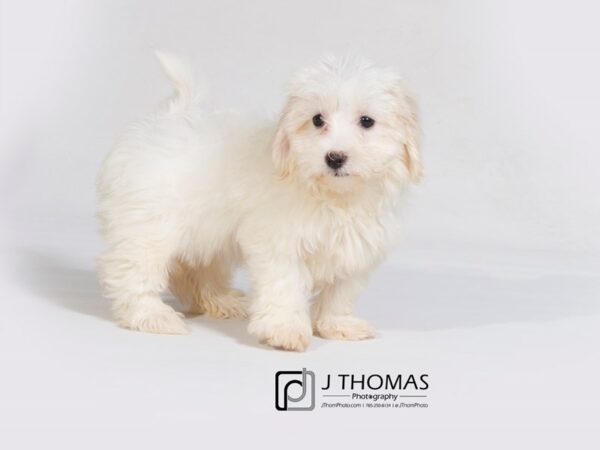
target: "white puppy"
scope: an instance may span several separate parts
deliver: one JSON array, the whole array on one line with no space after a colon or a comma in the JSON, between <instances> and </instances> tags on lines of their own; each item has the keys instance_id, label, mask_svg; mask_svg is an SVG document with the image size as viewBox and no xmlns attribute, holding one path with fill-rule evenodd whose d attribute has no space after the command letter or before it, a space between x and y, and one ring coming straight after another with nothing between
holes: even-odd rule
<instances>
[{"instance_id":1,"label":"white puppy","mask_svg":"<svg viewBox=\"0 0 600 450\"><path fill-rule=\"evenodd\" d=\"M161 300L160 293L169 287L191 311L221 318L249 315L249 332L271 346L288 350L305 350L313 333L329 339L366 339L374 335L369 323L353 316L353 306L370 272L389 251L398 233L400 199L409 183L418 181L421 175L415 107L398 75L361 62L328 60L300 72L289 82L287 102L278 124L256 123L229 113L208 113L199 105L200 94L189 66L172 56L157 53L163 69L176 88L175 95L158 110L130 128L110 152L99 175L99 216L108 248L99 260L100 279L120 326L147 332L179 334L187 331L182 316ZM232 271L243 262L253 288L247 309L243 294L230 286Z\"/></svg>"}]
</instances>

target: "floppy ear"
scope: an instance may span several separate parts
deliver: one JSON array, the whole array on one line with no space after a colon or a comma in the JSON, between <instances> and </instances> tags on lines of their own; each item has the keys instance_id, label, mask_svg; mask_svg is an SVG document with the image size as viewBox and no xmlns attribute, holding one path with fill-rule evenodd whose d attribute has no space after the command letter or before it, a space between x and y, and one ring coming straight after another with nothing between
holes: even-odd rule
<instances>
[{"instance_id":1,"label":"floppy ear","mask_svg":"<svg viewBox=\"0 0 600 450\"><path fill-rule=\"evenodd\" d=\"M399 97L400 103L400 118L404 131L404 142L405 162L412 182L416 184L420 182L423 176L420 147L420 130L416 102L406 91L404 84L400 84L396 89L396 93Z\"/></svg>"},{"instance_id":2,"label":"floppy ear","mask_svg":"<svg viewBox=\"0 0 600 450\"><path fill-rule=\"evenodd\" d=\"M289 156L290 150L290 145L288 135L286 128L287 122L287 116L289 107L287 104L281 115L274 138L272 146L272 160L277 170L283 179L291 174L292 165Z\"/></svg>"}]
</instances>

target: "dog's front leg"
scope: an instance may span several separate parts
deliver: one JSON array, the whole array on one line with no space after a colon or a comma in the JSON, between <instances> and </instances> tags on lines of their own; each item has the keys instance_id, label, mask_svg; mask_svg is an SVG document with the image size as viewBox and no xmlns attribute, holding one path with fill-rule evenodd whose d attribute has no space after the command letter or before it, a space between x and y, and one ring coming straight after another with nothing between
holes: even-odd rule
<instances>
[{"instance_id":1,"label":"dog's front leg","mask_svg":"<svg viewBox=\"0 0 600 450\"><path fill-rule=\"evenodd\" d=\"M250 321L248 329L251 334L258 337L262 342L279 349L298 351L304 351L309 344L312 333L308 299L309 295L310 277L303 263L296 258L281 257L271 254L255 254L248 256L246 262L253 287L253 296L250 307Z\"/></svg>"},{"instance_id":2,"label":"dog's front leg","mask_svg":"<svg viewBox=\"0 0 600 450\"><path fill-rule=\"evenodd\" d=\"M368 322L353 315L354 305L358 296L366 283L366 276L357 276L341 280L337 280L323 289L317 297L313 306L313 327L316 334L327 339L350 340L360 340L374 337L374 330Z\"/></svg>"}]
</instances>

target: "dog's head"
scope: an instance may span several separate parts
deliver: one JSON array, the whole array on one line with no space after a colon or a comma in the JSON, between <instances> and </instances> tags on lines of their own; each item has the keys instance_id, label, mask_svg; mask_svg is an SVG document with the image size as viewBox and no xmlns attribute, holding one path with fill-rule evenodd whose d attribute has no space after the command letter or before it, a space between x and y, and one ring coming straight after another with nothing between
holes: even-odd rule
<instances>
[{"instance_id":1,"label":"dog's head","mask_svg":"<svg viewBox=\"0 0 600 450\"><path fill-rule=\"evenodd\" d=\"M294 175L301 179L314 182L336 192L347 192L357 188L365 182L384 178L392 173L403 181L419 182L422 173L418 143L419 131L414 101L410 98L401 79L392 72L374 67L367 63L354 61L328 59L319 65L300 71L288 84L288 98L280 119L273 146L273 161L283 176Z\"/></svg>"}]
</instances>

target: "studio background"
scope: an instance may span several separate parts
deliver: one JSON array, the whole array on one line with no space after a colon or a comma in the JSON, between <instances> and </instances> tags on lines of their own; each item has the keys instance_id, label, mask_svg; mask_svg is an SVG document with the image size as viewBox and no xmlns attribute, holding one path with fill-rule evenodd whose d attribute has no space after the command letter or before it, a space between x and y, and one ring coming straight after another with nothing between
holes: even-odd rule
<instances>
[{"instance_id":1,"label":"studio background","mask_svg":"<svg viewBox=\"0 0 600 450\"><path fill-rule=\"evenodd\" d=\"M309 429L311 439L368 443L358 428L409 442L436 441L444 433L471 442L496 433L551 445L598 442L599 354L600 181L599 176L600 32L596 24L600 8L592 1L286 1L105 1L0 1L0 183L2 312L0 318L1 373L0 440L59 439L73 446L92 435L99 448L110 441L206 445L222 440L237 441L267 428L277 444L300 445ZM380 269L359 301L359 312L381 330L378 339L358 344L316 340L306 354L277 353L255 344L242 323L191 319L191 335L173 338L132 333L114 327L95 280L93 259L102 247L95 220L95 175L117 132L156 105L172 91L151 52L158 48L188 56L210 88L206 107L240 109L275 118L282 104L284 81L297 69L329 53L362 55L378 64L398 68L415 92L421 111L425 181L410 195L404 243ZM324 371L425 371L432 375L429 411L379 412L325 411L289 416L273 410L273 372L304 367ZM37 430L36 437L22 438L25 430ZM504 444L500 436L484 448Z\"/></svg>"}]
</instances>

